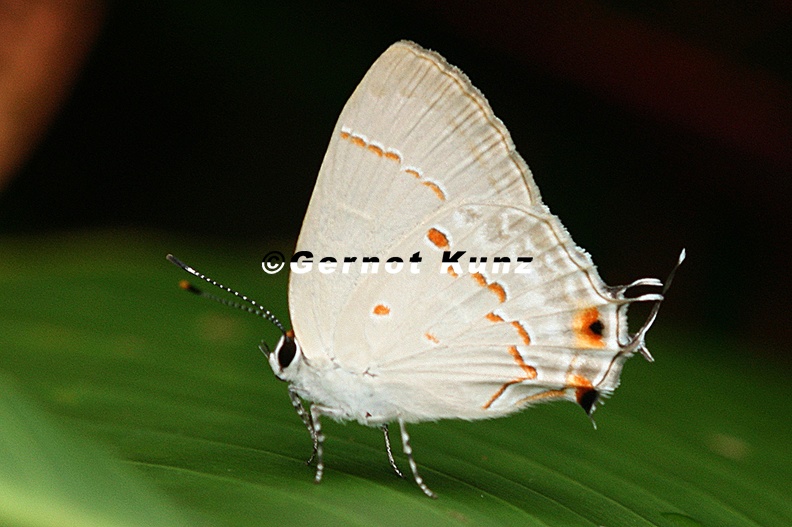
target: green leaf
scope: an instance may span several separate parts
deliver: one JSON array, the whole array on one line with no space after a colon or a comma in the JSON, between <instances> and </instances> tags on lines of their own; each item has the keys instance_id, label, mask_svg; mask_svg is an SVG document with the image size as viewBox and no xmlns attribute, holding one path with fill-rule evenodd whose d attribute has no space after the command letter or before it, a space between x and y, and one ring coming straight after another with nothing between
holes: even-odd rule
<instances>
[{"instance_id":1,"label":"green leaf","mask_svg":"<svg viewBox=\"0 0 792 527\"><path fill-rule=\"evenodd\" d=\"M90 525L129 527L136 526L174 526L187 524L176 509L155 493L141 477L122 467L95 446L59 428L43 413L18 393L3 374L0 378L0 497L0 524L7 526L49 526L56 527Z\"/></svg>"},{"instance_id":2,"label":"green leaf","mask_svg":"<svg viewBox=\"0 0 792 527\"><path fill-rule=\"evenodd\" d=\"M304 465L311 448L309 436L288 402L286 386L275 379L257 345L263 339L272 346L278 332L261 320L184 293L176 284L186 276L163 258L168 251L217 279L252 296L286 320L286 273L270 276L260 270L260 259L276 246L230 247L207 241L190 246L164 234L125 232L74 234L0 239L0 370L4 372L0 437L0 524L50 526L43 514L18 511L55 511L79 525L176 525L182 516L207 525L343 525L746 526L792 524L792 440L786 371L761 351L699 335L672 332L663 316L649 337L656 364L634 359L627 363L620 388L596 413L597 431L576 405L559 403L535 407L513 417L483 422L444 421L410 426L415 455L427 483L441 497L428 500L409 478L401 481L389 468L380 431L353 424L326 423L325 480L313 485L313 468ZM408 468L397 447L397 463ZM24 395L7 391L10 382Z\"/></svg>"}]
</instances>

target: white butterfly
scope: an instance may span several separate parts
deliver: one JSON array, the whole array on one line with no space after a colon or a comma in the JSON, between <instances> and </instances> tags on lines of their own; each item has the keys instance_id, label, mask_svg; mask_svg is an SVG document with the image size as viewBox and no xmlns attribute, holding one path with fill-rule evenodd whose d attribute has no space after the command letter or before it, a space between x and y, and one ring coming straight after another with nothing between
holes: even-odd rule
<instances>
[{"instance_id":1,"label":"white butterfly","mask_svg":"<svg viewBox=\"0 0 792 527\"><path fill-rule=\"evenodd\" d=\"M313 438L317 483L324 473L321 416L383 428L390 465L401 475L391 455L387 424L399 423L403 448L416 483L428 496L436 497L418 474L405 424L446 418L483 419L507 415L539 402L565 399L575 402L591 415L599 398L616 390L623 362L637 351L652 361L643 341L664 296L657 292L627 299L625 292L634 286L664 286L658 279L640 279L627 286L609 287L600 279L588 254L576 246L559 220L544 205L528 167L516 151L508 131L467 77L437 54L405 41L392 45L371 67L343 109L332 135L295 251L310 251L316 259L373 256L406 260L417 251L421 258L420 272L364 272L359 264L350 266L347 272L290 274L289 306L293 331L286 331L268 311L263 312L284 334L268 358L275 375L288 383L292 402ZM631 302L656 302L651 314L635 335L628 335L626 312ZM513 270L520 257L532 257L527 274L493 272L494 257L509 257ZM467 257L488 258L485 268L468 270ZM443 259L464 250L459 266L442 266ZM195 270L169 257L188 271L210 281ZM312 403L305 411L302 400Z\"/></svg>"}]
</instances>

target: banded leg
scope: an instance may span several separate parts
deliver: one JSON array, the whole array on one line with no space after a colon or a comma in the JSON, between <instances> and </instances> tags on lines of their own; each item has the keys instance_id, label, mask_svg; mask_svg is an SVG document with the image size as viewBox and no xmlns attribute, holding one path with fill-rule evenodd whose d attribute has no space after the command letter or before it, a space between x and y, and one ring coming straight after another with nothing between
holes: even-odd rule
<instances>
[{"instance_id":1,"label":"banded leg","mask_svg":"<svg viewBox=\"0 0 792 527\"><path fill-rule=\"evenodd\" d=\"M386 449L389 462L392 468L399 477L403 478L405 477L398 467L393 457L389 433L388 425L384 424L381 428L384 434Z\"/></svg>"},{"instance_id":2,"label":"banded leg","mask_svg":"<svg viewBox=\"0 0 792 527\"><path fill-rule=\"evenodd\" d=\"M430 498L437 498L437 496L424 482L418 471L417 465L412 454L412 449L409 436L406 430L405 423L400 417L398 421L400 427L403 451L407 458L416 483L423 492Z\"/></svg>"},{"instance_id":3,"label":"banded leg","mask_svg":"<svg viewBox=\"0 0 792 527\"><path fill-rule=\"evenodd\" d=\"M320 483L322 479L324 470L323 453L323 444L325 437L321 429L320 416L324 413L332 413L330 412L326 412L324 407L313 403L310 408L310 414L312 425L314 431L316 468L315 479L314 478L315 483Z\"/></svg>"},{"instance_id":4,"label":"banded leg","mask_svg":"<svg viewBox=\"0 0 792 527\"><path fill-rule=\"evenodd\" d=\"M309 411L311 424L314 431L315 446L316 472L314 480L316 484L321 482L324 470L323 451L323 445L325 438L321 425L320 418L323 414L332 418L342 417L344 413L337 409L316 404L312 404Z\"/></svg>"},{"instance_id":5,"label":"banded leg","mask_svg":"<svg viewBox=\"0 0 792 527\"><path fill-rule=\"evenodd\" d=\"M294 408L308 430L313 443L313 447L312 454L306 462L307 466L311 464L315 458L317 453L318 441L311 419L305 409L299 396L290 386L289 389L289 396Z\"/></svg>"}]
</instances>

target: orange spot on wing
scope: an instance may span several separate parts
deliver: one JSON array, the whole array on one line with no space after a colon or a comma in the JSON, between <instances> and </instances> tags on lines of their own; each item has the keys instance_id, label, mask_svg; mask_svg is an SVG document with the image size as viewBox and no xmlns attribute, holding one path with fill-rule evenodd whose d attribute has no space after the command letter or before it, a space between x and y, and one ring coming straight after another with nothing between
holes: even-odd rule
<instances>
[{"instance_id":1,"label":"orange spot on wing","mask_svg":"<svg viewBox=\"0 0 792 527\"><path fill-rule=\"evenodd\" d=\"M407 174L412 176L416 178L420 178L421 177L418 171L413 169L404 169L404 172Z\"/></svg>"},{"instance_id":2,"label":"orange spot on wing","mask_svg":"<svg viewBox=\"0 0 792 527\"><path fill-rule=\"evenodd\" d=\"M356 136L350 136L350 138L351 142L357 146L364 147L366 146L366 142L360 137Z\"/></svg>"},{"instance_id":3,"label":"orange spot on wing","mask_svg":"<svg viewBox=\"0 0 792 527\"><path fill-rule=\"evenodd\" d=\"M505 320L500 316L492 312L491 312L484 316L488 320L495 323L502 322Z\"/></svg>"},{"instance_id":4,"label":"orange spot on wing","mask_svg":"<svg viewBox=\"0 0 792 527\"><path fill-rule=\"evenodd\" d=\"M436 247L444 249L449 247L448 237L440 231L434 228L430 228L427 234L427 237Z\"/></svg>"},{"instance_id":5,"label":"orange spot on wing","mask_svg":"<svg viewBox=\"0 0 792 527\"><path fill-rule=\"evenodd\" d=\"M513 382L510 381L501 386L491 398L483 405L482 409L488 409L505 391Z\"/></svg>"},{"instance_id":6,"label":"orange spot on wing","mask_svg":"<svg viewBox=\"0 0 792 527\"><path fill-rule=\"evenodd\" d=\"M592 382L584 376L577 374L568 374L566 380L568 387L575 388L576 399L580 401L583 396L593 388Z\"/></svg>"},{"instance_id":7,"label":"orange spot on wing","mask_svg":"<svg viewBox=\"0 0 792 527\"><path fill-rule=\"evenodd\" d=\"M434 192L440 200L445 201L446 197L445 195L438 185L432 182L428 181L425 181L421 183L434 191Z\"/></svg>"},{"instance_id":8,"label":"orange spot on wing","mask_svg":"<svg viewBox=\"0 0 792 527\"><path fill-rule=\"evenodd\" d=\"M505 302L507 296L505 290L501 285L496 282L494 282L488 285L488 289L494 293L495 293L501 303Z\"/></svg>"},{"instance_id":9,"label":"orange spot on wing","mask_svg":"<svg viewBox=\"0 0 792 527\"><path fill-rule=\"evenodd\" d=\"M451 266L448 266L447 269L447 273L453 277L457 279L458 275Z\"/></svg>"},{"instance_id":10,"label":"orange spot on wing","mask_svg":"<svg viewBox=\"0 0 792 527\"><path fill-rule=\"evenodd\" d=\"M535 368L525 363L519 352L515 346L510 346L507 350L517 364L523 371L524 375L511 380L504 383L482 407L484 409L488 409L506 390L509 386L523 382L527 380L536 379L537 373Z\"/></svg>"},{"instance_id":11,"label":"orange spot on wing","mask_svg":"<svg viewBox=\"0 0 792 527\"><path fill-rule=\"evenodd\" d=\"M400 156L396 152L390 151L385 151L383 156L387 159L392 160L398 162L402 161L401 160Z\"/></svg>"},{"instance_id":12,"label":"orange spot on wing","mask_svg":"<svg viewBox=\"0 0 792 527\"><path fill-rule=\"evenodd\" d=\"M507 298L506 292L504 288L499 284L495 282L488 284L485 277L480 273L475 273L470 274L479 286L486 287L496 295L501 303L505 302Z\"/></svg>"},{"instance_id":13,"label":"orange spot on wing","mask_svg":"<svg viewBox=\"0 0 792 527\"><path fill-rule=\"evenodd\" d=\"M600 315L597 307L592 307L580 311L575 317L573 324L573 329L576 335L578 347L586 348L603 348L605 344L603 337L600 332L596 332L592 329L592 325L596 324L599 320Z\"/></svg>"},{"instance_id":14,"label":"orange spot on wing","mask_svg":"<svg viewBox=\"0 0 792 527\"><path fill-rule=\"evenodd\" d=\"M528 380L536 378L537 372L535 368L525 363L516 346L510 346L509 351L510 355L514 358L515 361L525 373L526 377L519 380Z\"/></svg>"},{"instance_id":15,"label":"orange spot on wing","mask_svg":"<svg viewBox=\"0 0 792 527\"><path fill-rule=\"evenodd\" d=\"M531 342L530 336L522 324L518 321L512 321L511 324L517 331L524 344L529 345Z\"/></svg>"},{"instance_id":16,"label":"orange spot on wing","mask_svg":"<svg viewBox=\"0 0 792 527\"><path fill-rule=\"evenodd\" d=\"M578 374L569 374L566 379L567 383L570 387L581 388L592 388L593 386L590 380L583 376Z\"/></svg>"},{"instance_id":17,"label":"orange spot on wing","mask_svg":"<svg viewBox=\"0 0 792 527\"><path fill-rule=\"evenodd\" d=\"M389 314L391 309L387 306L382 304L379 304L375 306L373 310L373 314L380 316L384 316Z\"/></svg>"},{"instance_id":18,"label":"orange spot on wing","mask_svg":"<svg viewBox=\"0 0 792 527\"><path fill-rule=\"evenodd\" d=\"M426 332L424 336L425 336L426 339L434 343L438 343L440 342L439 339L430 333Z\"/></svg>"},{"instance_id":19,"label":"orange spot on wing","mask_svg":"<svg viewBox=\"0 0 792 527\"><path fill-rule=\"evenodd\" d=\"M345 140L350 138L350 133L345 131L341 131L340 136L342 139L346 139Z\"/></svg>"},{"instance_id":20,"label":"orange spot on wing","mask_svg":"<svg viewBox=\"0 0 792 527\"><path fill-rule=\"evenodd\" d=\"M367 148L371 152L380 157L384 155L383 149L375 145L370 144Z\"/></svg>"}]
</instances>

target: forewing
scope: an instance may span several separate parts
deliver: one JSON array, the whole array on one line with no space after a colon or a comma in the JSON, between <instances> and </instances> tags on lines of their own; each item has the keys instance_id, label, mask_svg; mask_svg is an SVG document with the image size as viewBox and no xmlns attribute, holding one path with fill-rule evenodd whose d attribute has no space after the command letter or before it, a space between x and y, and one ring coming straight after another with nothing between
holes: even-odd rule
<instances>
[{"instance_id":1,"label":"forewing","mask_svg":"<svg viewBox=\"0 0 792 527\"><path fill-rule=\"evenodd\" d=\"M372 66L347 103L335 127L298 240L297 251L311 251L317 259L330 256L340 260L346 257L379 256L425 218L458 205L473 196L480 200L499 200L506 203L539 204L539 193L523 160L519 157L504 125L493 114L485 99L463 74L436 54L406 41L392 45ZM289 291L291 323L307 357L317 360L344 352L333 347L336 332L346 330L337 323L342 311L330 307L346 304L356 288L363 286L368 277L360 276L358 266L348 272L325 275L314 272L291 275Z\"/></svg>"}]
</instances>

